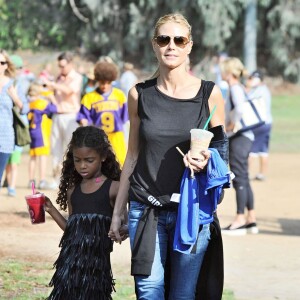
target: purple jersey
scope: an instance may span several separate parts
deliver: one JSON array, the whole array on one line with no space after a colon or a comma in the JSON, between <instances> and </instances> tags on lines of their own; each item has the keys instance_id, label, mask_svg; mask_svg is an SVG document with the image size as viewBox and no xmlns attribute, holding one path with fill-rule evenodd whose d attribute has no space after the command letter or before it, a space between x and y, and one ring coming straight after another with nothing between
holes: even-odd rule
<instances>
[{"instance_id":1,"label":"purple jersey","mask_svg":"<svg viewBox=\"0 0 300 300\"><path fill-rule=\"evenodd\" d=\"M77 121L79 122L83 119L87 119L89 124L97 126L104 130L107 134L115 132L123 131L123 125L128 119L128 114L126 96L120 89L116 88L112 88L111 94L106 95L102 95L96 90L85 95L81 102L81 107L79 112L77 116Z\"/></svg>"},{"instance_id":2,"label":"purple jersey","mask_svg":"<svg viewBox=\"0 0 300 300\"><path fill-rule=\"evenodd\" d=\"M29 127L31 139L32 140L30 145L30 149L48 146L51 132L51 127L52 123L51 118L52 114L57 113L57 107L53 104L44 99L40 98L29 103L30 108L30 112L28 113Z\"/></svg>"}]
</instances>

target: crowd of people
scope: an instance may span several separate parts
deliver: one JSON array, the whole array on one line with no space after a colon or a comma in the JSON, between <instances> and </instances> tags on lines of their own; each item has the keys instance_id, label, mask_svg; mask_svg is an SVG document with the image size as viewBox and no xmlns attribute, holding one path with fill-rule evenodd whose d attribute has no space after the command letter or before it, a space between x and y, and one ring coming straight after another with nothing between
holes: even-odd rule
<instances>
[{"instance_id":1,"label":"crowd of people","mask_svg":"<svg viewBox=\"0 0 300 300\"><path fill-rule=\"evenodd\" d=\"M57 59L58 75L52 73L53 65L47 63L39 73L35 74L25 67L23 60L19 55L10 55L5 51L1 49L1 97L5 98L7 106L1 108L5 118L10 120L1 126L3 133L0 149L1 156L0 181L4 173L3 187L7 189L8 196L16 197L17 170L21 160L22 147L14 145L13 122L11 107L16 104L20 110L20 114L24 121L29 127L31 142L29 151L30 157L28 169L28 188L34 183L36 187L42 190L51 189L57 189L60 175L63 157L72 134L78 126L94 125L102 128L109 137L117 156L118 161L123 165L126 153L126 140L128 136L127 92L129 87L134 86L136 79L133 70L133 65L129 63L124 63L124 70L119 74L119 68L110 57L101 57L97 63L93 65L82 74L77 71L74 62L74 55L70 52L65 52L60 54ZM51 154L52 161L52 180L47 180L46 175L47 162ZM11 135L9 139L3 144L7 134ZM115 87L116 83L120 81L119 88Z\"/></svg>"},{"instance_id":2,"label":"crowd of people","mask_svg":"<svg viewBox=\"0 0 300 300\"><path fill-rule=\"evenodd\" d=\"M17 56L9 56L4 50L0 50L0 114L0 180L6 167L6 185L10 196L16 196L16 172L22 149L14 146L13 120L11 110L13 105L18 107L29 125L31 137L29 169L29 188L33 182L40 191L49 188L58 189L57 203L61 210L68 211L69 216L66 220L47 196L46 210L64 232L60 245L61 251L54 265L56 270L50 283L53 289L48 299L112 299L114 283L110 262L110 254L113 249L113 241L120 243L129 236L132 253L131 273L134 277L137 299L222 299L224 277L222 234L237 235L259 232L254 207L254 194L250 184L249 165L255 157L260 157L260 169L254 179L262 181L266 178L267 161L272 120L271 113L271 95L263 80L263 73L257 70L249 74L240 60L223 53L214 67L216 83L195 77L188 64L193 45L192 30L186 18L180 14L170 14L162 17L156 22L151 43L158 64L157 70L150 79L139 83L130 63L124 63L124 71L120 77L117 65L108 57L103 57L82 76L75 68L72 54L66 51L58 56L57 63L60 71L56 79L48 65L37 77L23 68L22 59ZM266 98L267 116L266 124L258 128L237 133L232 131L243 112L243 103L254 96ZM217 208L224 196L224 189L230 187L231 181L236 193L237 208L235 217L230 225L221 229L218 221ZM198 158L192 157L190 150L190 129L195 128L204 128L207 123L214 136L208 150L201 151ZM46 164L52 154L53 183L46 182ZM197 197L196 203L194 192L202 190ZM39 169L39 177L36 181L36 169ZM185 217L193 219L192 225ZM183 201L191 212L187 212ZM14 80L15 68L18 73ZM179 148L183 157L178 153Z\"/></svg>"}]
</instances>

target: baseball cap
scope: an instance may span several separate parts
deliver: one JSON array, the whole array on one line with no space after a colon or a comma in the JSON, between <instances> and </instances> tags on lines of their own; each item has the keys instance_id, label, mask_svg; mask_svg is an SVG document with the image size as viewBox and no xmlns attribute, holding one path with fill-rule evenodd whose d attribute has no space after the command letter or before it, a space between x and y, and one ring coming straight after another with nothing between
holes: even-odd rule
<instances>
[{"instance_id":1,"label":"baseball cap","mask_svg":"<svg viewBox=\"0 0 300 300\"><path fill-rule=\"evenodd\" d=\"M18 69L23 67L23 61L21 57L17 55L12 55L9 57L13 64L14 64L15 68L17 68Z\"/></svg>"},{"instance_id":2,"label":"baseball cap","mask_svg":"<svg viewBox=\"0 0 300 300\"><path fill-rule=\"evenodd\" d=\"M263 75L261 71L257 70L256 70L252 72L249 77L252 78L259 78L262 82L263 78Z\"/></svg>"}]
</instances>

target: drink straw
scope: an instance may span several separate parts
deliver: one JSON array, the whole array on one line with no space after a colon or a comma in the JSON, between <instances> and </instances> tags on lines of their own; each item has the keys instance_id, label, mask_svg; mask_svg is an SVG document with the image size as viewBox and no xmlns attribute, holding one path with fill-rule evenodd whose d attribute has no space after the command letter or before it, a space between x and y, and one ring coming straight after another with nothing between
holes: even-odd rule
<instances>
[{"instance_id":1,"label":"drink straw","mask_svg":"<svg viewBox=\"0 0 300 300\"><path fill-rule=\"evenodd\" d=\"M35 194L35 185L33 180L31 185L32 189L32 193Z\"/></svg>"},{"instance_id":2,"label":"drink straw","mask_svg":"<svg viewBox=\"0 0 300 300\"><path fill-rule=\"evenodd\" d=\"M216 109L217 105L215 105L210 114L210 115L205 124L203 130L207 130L208 125Z\"/></svg>"},{"instance_id":3,"label":"drink straw","mask_svg":"<svg viewBox=\"0 0 300 300\"><path fill-rule=\"evenodd\" d=\"M191 172L190 178L194 178L194 171L189 163L189 167ZM177 151L184 157L185 155L179 147L176 147Z\"/></svg>"}]
</instances>

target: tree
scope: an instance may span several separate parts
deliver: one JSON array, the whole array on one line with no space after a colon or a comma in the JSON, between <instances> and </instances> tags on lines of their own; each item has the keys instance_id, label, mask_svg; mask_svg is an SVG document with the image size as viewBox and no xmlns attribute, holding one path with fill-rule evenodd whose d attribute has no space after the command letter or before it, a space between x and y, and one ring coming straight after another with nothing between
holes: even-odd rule
<instances>
[{"instance_id":1,"label":"tree","mask_svg":"<svg viewBox=\"0 0 300 300\"><path fill-rule=\"evenodd\" d=\"M256 14L257 8L257 0L247 0L245 11L244 37L244 58L245 66L248 71L252 72L257 69L256 52L256 44L257 40L256 38L257 34L256 34L257 12Z\"/></svg>"}]
</instances>

